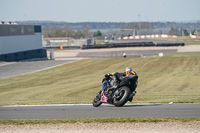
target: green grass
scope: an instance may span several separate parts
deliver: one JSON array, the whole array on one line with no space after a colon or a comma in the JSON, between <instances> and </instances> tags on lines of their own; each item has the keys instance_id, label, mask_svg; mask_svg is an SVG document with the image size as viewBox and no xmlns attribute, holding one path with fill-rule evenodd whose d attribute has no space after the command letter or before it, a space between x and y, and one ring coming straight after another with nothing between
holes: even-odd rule
<instances>
[{"instance_id":1,"label":"green grass","mask_svg":"<svg viewBox=\"0 0 200 133\"><path fill-rule=\"evenodd\" d=\"M104 44L105 42L105 40L96 40L96 44Z\"/></svg>"},{"instance_id":2,"label":"green grass","mask_svg":"<svg viewBox=\"0 0 200 133\"><path fill-rule=\"evenodd\" d=\"M182 54L166 55L162 58L157 56L145 58L117 58L95 59L87 59L50 69L34 73L0 80L0 105L27 104L29 105L34 104L62 104L91 103L96 94L101 89L101 81L105 73L117 71L120 72L124 70L127 65L131 67L139 74L139 82L137 90L137 94L134 98L133 103L167 103L171 102L178 103L200 103L200 88L199 84L200 78L200 53L188 53L186 54Z\"/></svg>"},{"instance_id":3,"label":"green grass","mask_svg":"<svg viewBox=\"0 0 200 133\"><path fill-rule=\"evenodd\" d=\"M8 64L6 62L0 62L0 65Z\"/></svg>"},{"instance_id":4,"label":"green grass","mask_svg":"<svg viewBox=\"0 0 200 133\"><path fill-rule=\"evenodd\" d=\"M167 40L180 41L185 43L185 45L200 45L200 38L192 38L189 36L179 36L176 38L159 38L157 39Z\"/></svg>"},{"instance_id":5,"label":"green grass","mask_svg":"<svg viewBox=\"0 0 200 133\"><path fill-rule=\"evenodd\" d=\"M69 123L118 123L135 122L191 122L200 121L200 118L164 118L166 117L162 118L146 117L119 117L117 118L90 118L76 119L72 119L54 120L0 120L0 124L10 124L17 125L34 124L52 124Z\"/></svg>"}]
</instances>

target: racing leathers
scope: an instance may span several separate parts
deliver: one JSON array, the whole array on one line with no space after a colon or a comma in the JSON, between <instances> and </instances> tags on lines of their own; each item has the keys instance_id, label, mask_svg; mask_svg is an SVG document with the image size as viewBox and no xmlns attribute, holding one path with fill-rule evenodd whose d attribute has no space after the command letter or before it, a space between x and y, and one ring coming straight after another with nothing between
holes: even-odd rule
<instances>
[{"instance_id":1,"label":"racing leathers","mask_svg":"<svg viewBox=\"0 0 200 133\"><path fill-rule=\"evenodd\" d=\"M102 91L105 92L106 92L106 88L111 88L109 87L115 88L119 87L119 83L124 79L124 77L132 75L136 75L137 76L136 72L132 71L125 71L121 73L116 72L107 74L106 73L105 77L102 82ZM109 78L111 75L113 78L113 83L111 84L110 85ZM137 81L136 84L134 88L138 87L137 86Z\"/></svg>"},{"instance_id":2,"label":"racing leathers","mask_svg":"<svg viewBox=\"0 0 200 133\"><path fill-rule=\"evenodd\" d=\"M137 76L136 72L132 71L125 71L121 73L116 72L111 74L113 75L113 80L114 84L113 82L113 88L117 88L120 82L122 81L125 76L136 75Z\"/></svg>"}]
</instances>

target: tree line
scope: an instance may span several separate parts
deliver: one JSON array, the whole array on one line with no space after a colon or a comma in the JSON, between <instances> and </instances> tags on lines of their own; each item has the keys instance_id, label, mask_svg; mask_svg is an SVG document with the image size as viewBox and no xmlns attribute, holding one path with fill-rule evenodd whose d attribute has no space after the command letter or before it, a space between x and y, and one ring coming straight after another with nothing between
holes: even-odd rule
<instances>
[{"instance_id":1,"label":"tree line","mask_svg":"<svg viewBox=\"0 0 200 133\"><path fill-rule=\"evenodd\" d=\"M88 38L102 36L110 36L115 35L120 36L124 35L145 34L165 34L181 36L185 36L189 35L190 31L192 33L198 33L200 29L200 22L187 22L183 23L173 22L132 22L128 23L124 22L85 22L73 23L63 22L43 21L19 21L18 24L40 25L42 25L42 26L44 37L71 37L77 39L82 37L83 38ZM108 30L107 32L102 33L100 29L121 29L117 31ZM92 31L90 30L93 29Z\"/></svg>"},{"instance_id":2,"label":"tree line","mask_svg":"<svg viewBox=\"0 0 200 133\"><path fill-rule=\"evenodd\" d=\"M50 28L43 28L43 31L44 37L69 37L77 39L82 38L91 38L93 36L91 32L88 30L90 30L89 27L85 26L80 27L80 28L75 30L70 27L67 27L63 28L56 26L58 27Z\"/></svg>"}]
</instances>

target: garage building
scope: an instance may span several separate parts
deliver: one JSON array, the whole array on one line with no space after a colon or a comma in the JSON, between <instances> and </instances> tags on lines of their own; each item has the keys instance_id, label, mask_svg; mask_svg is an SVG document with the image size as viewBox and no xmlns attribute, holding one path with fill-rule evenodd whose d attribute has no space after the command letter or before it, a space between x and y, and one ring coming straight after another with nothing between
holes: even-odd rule
<instances>
[{"instance_id":1,"label":"garage building","mask_svg":"<svg viewBox=\"0 0 200 133\"><path fill-rule=\"evenodd\" d=\"M42 38L43 38L41 26L39 25L22 25L4 24L0 24L0 61L18 61L32 59L38 58L42 58L46 59L47 58L46 49L43 49L42 44Z\"/></svg>"}]
</instances>

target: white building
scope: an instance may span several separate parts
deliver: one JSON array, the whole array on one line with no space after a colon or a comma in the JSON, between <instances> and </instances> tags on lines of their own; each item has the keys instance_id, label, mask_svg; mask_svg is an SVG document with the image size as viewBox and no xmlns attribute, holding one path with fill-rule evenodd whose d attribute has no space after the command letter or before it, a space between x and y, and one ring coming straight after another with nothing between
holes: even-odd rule
<instances>
[{"instance_id":1,"label":"white building","mask_svg":"<svg viewBox=\"0 0 200 133\"><path fill-rule=\"evenodd\" d=\"M30 59L37 58L47 58L46 51L42 46L42 31L41 26L27 25L20 25L4 24L0 24L0 61L17 61Z\"/></svg>"}]
</instances>

